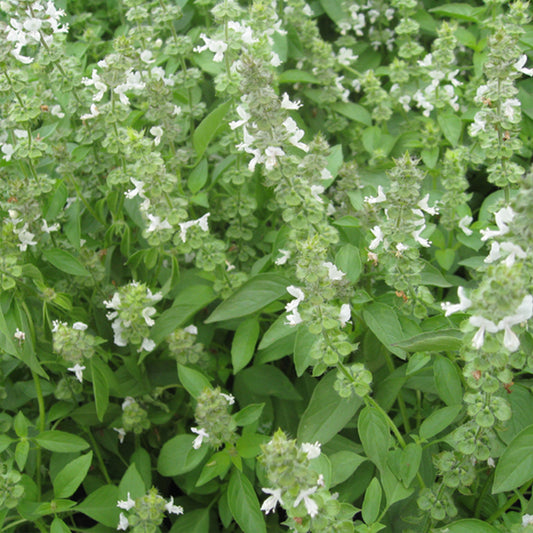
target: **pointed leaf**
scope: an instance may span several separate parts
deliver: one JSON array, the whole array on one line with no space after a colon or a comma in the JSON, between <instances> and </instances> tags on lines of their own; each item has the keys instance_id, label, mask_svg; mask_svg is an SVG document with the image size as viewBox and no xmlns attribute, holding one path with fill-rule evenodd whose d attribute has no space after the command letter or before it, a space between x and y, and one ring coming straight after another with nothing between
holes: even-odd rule
<instances>
[{"instance_id":1,"label":"pointed leaf","mask_svg":"<svg viewBox=\"0 0 533 533\"><path fill-rule=\"evenodd\" d=\"M85 478L91 464L93 454L91 450L89 453L75 459L67 464L55 477L53 481L54 492L55 498L67 498L73 495Z\"/></svg>"},{"instance_id":2,"label":"pointed leaf","mask_svg":"<svg viewBox=\"0 0 533 533\"><path fill-rule=\"evenodd\" d=\"M239 526L244 533L266 533L266 527L263 515L260 509L259 502L254 489L247 477L239 470L235 469L231 476L228 488L228 502L232 515Z\"/></svg>"}]
</instances>

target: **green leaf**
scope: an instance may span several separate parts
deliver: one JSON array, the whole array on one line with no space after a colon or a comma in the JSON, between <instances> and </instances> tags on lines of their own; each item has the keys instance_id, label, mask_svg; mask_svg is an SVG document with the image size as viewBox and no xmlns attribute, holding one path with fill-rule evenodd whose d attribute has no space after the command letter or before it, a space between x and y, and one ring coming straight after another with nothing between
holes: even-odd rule
<instances>
[{"instance_id":1,"label":"green leaf","mask_svg":"<svg viewBox=\"0 0 533 533\"><path fill-rule=\"evenodd\" d=\"M362 515L363 519L366 524L371 524L376 521L379 515L380 505L381 507L382 491L378 478L373 478L366 491L362 507Z\"/></svg>"},{"instance_id":2,"label":"green leaf","mask_svg":"<svg viewBox=\"0 0 533 533\"><path fill-rule=\"evenodd\" d=\"M228 489L228 505L235 520L244 533L266 533L266 527L263 515L260 509L259 502L254 489L247 477L235 468L230 479Z\"/></svg>"},{"instance_id":3,"label":"green leaf","mask_svg":"<svg viewBox=\"0 0 533 533\"><path fill-rule=\"evenodd\" d=\"M430 149L425 149L421 150L421 156L424 163L428 168L432 169L436 166L439 156L439 147L437 146Z\"/></svg>"},{"instance_id":4,"label":"green leaf","mask_svg":"<svg viewBox=\"0 0 533 533\"><path fill-rule=\"evenodd\" d=\"M246 366L252 359L257 341L260 331L260 326L258 320L254 317L243 321L238 326L233 339L231 349L231 356L233 368L233 373L236 374Z\"/></svg>"},{"instance_id":5,"label":"green leaf","mask_svg":"<svg viewBox=\"0 0 533 533\"><path fill-rule=\"evenodd\" d=\"M261 396L273 396L285 400L292 400L296 401L301 400L301 397L287 376L281 370L274 366L270 365L255 365L242 371L238 376L240 382L247 388L255 394Z\"/></svg>"},{"instance_id":6,"label":"green leaf","mask_svg":"<svg viewBox=\"0 0 533 533\"><path fill-rule=\"evenodd\" d=\"M414 442L410 442L401 452L400 475L405 487L408 487L416 475L420 466L422 455L422 447L418 444Z\"/></svg>"},{"instance_id":7,"label":"green leaf","mask_svg":"<svg viewBox=\"0 0 533 533\"><path fill-rule=\"evenodd\" d=\"M255 276L242 285L238 290L231 295L217 307L205 321L205 323L210 323L242 317L249 315L258 311L283 296L288 295L286 288L291 283L278 274L264 273Z\"/></svg>"},{"instance_id":8,"label":"green leaf","mask_svg":"<svg viewBox=\"0 0 533 533\"><path fill-rule=\"evenodd\" d=\"M457 115L451 114L439 114L437 117L437 121L444 135L453 147L457 146L461 135L462 129L462 121Z\"/></svg>"},{"instance_id":9,"label":"green leaf","mask_svg":"<svg viewBox=\"0 0 533 533\"><path fill-rule=\"evenodd\" d=\"M202 156L210 142L217 132L219 128L223 123L224 118L231 106L231 100L228 100L220 105L206 116L198 126L193 135L193 147L196 152L198 159Z\"/></svg>"},{"instance_id":10,"label":"green leaf","mask_svg":"<svg viewBox=\"0 0 533 533\"><path fill-rule=\"evenodd\" d=\"M92 358L90 362L91 367L93 391L98 419L102 422L109 403L109 386L104 372L102 368L103 364L101 361L96 358Z\"/></svg>"},{"instance_id":11,"label":"green leaf","mask_svg":"<svg viewBox=\"0 0 533 533\"><path fill-rule=\"evenodd\" d=\"M239 426L246 426L251 424L260 418L262 412L265 405L263 402L258 404L250 404L238 412L233 415L235 423Z\"/></svg>"},{"instance_id":12,"label":"green leaf","mask_svg":"<svg viewBox=\"0 0 533 533\"><path fill-rule=\"evenodd\" d=\"M424 265L424 269L421 273L421 283L425 285L430 285L445 288L451 287L452 285L443 275L439 270L428 262L422 261Z\"/></svg>"},{"instance_id":13,"label":"green leaf","mask_svg":"<svg viewBox=\"0 0 533 533\"><path fill-rule=\"evenodd\" d=\"M437 261L442 268L447 271L451 269L451 268L454 263L456 256L455 250L450 248L440 249L435 251L435 257Z\"/></svg>"},{"instance_id":14,"label":"green leaf","mask_svg":"<svg viewBox=\"0 0 533 533\"><path fill-rule=\"evenodd\" d=\"M352 120L367 126L371 126L372 122L371 115L364 107L358 104L349 102L337 102L331 105L331 109L344 116Z\"/></svg>"},{"instance_id":15,"label":"green leaf","mask_svg":"<svg viewBox=\"0 0 533 533\"><path fill-rule=\"evenodd\" d=\"M494 475L494 481L492 491L493 494L514 490L533 478L533 425L530 425L520 432L507 447L497 463Z\"/></svg>"},{"instance_id":16,"label":"green leaf","mask_svg":"<svg viewBox=\"0 0 533 533\"><path fill-rule=\"evenodd\" d=\"M294 333L295 329L286 323L286 316L283 314L278 317L271 325L268 330L264 333L258 346L258 350L262 350L267 348L277 341L281 339L289 336Z\"/></svg>"},{"instance_id":17,"label":"green leaf","mask_svg":"<svg viewBox=\"0 0 533 533\"><path fill-rule=\"evenodd\" d=\"M339 171L342 166L344 160L342 147L341 143L330 148L330 152L327 158L327 170L331 173L332 177L327 180L322 180L324 187L327 188L338 174Z\"/></svg>"},{"instance_id":18,"label":"green leaf","mask_svg":"<svg viewBox=\"0 0 533 533\"><path fill-rule=\"evenodd\" d=\"M390 435L389 428L383 417L376 408L367 406L360 413L358 419L358 431L360 439L367 456L372 460L381 471L386 465L388 451L390 444Z\"/></svg>"},{"instance_id":19,"label":"green leaf","mask_svg":"<svg viewBox=\"0 0 533 533\"><path fill-rule=\"evenodd\" d=\"M351 451L343 450L329 456L332 468L332 472L331 485L332 487L341 483L347 480L363 462L367 460L367 458Z\"/></svg>"},{"instance_id":20,"label":"green leaf","mask_svg":"<svg viewBox=\"0 0 533 533\"><path fill-rule=\"evenodd\" d=\"M193 449L193 443L195 436L191 434L182 434L174 437L165 443L161 449L158 459L157 466L158 471L162 476L170 477L184 474L191 471L199 465L209 451L209 446L202 446L198 449Z\"/></svg>"},{"instance_id":21,"label":"green leaf","mask_svg":"<svg viewBox=\"0 0 533 533\"><path fill-rule=\"evenodd\" d=\"M178 374L179 380L192 397L196 398L207 388L211 388L209 380L200 372L194 369L178 364Z\"/></svg>"},{"instance_id":22,"label":"green leaf","mask_svg":"<svg viewBox=\"0 0 533 533\"><path fill-rule=\"evenodd\" d=\"M428 10L429 12L440 16L454 18L467 21L476 22L480 21L478 13L482 13L484 12L468 4L460 3L448 3Z\"/></svg>"},{"instance_id":23,"label":"green leaf","mask_svg":"<svg viewBox=\"0 0 533 533\"><path fill-rule=\"evenodd\" d=\"M304 83L320 84L323 83L321 80L312 74L301 70L289 69L280 74L277 81L281 84Z\"/></svg>"},{"instance_id":24,"label":"green leaf","mask_svg":"<svg viewBox=\"0 0 533 533\"><path fill-rule=\"evenodd\" d=\"M29 421L20 410L14 418L13 425L15 432L18 437L27 437L28 433L28 429Z\"/></svg>"},{"instance_id":25,"label":"green leaf","mask_svg":"<svg viewBox=\"0 0 533 533\"><path fill-rule=\"evenodd\" d=\"M38 445L45 449L55 452L64 453L76 452L81 451L89 447L89 445L85 440L78 436L65 432L57 430L43 431L36 437L34 439Z\"/></svg>"},{"instance_id":26,"label":"green leaf","mask_svg":"<svg viewBox=\"0 0 533 533\"><path fill-rule=\"evenodd\" d=\"M447 329L443 330L428 331L396 343L394 345L409 352L438 351L453 351L457 350L461 347L464 336L460 330L452 329Z\"/></svg>"},{"instance_id":27,"label":"green leaf","mask_svg":"<svg viewBox=\"0 0 533 533\"><path fill-rule=\"evenodd\" d=\"M294 363L296 371L298 377L301 377L307 368L311 365L313 360L311 356L311 346L315 343L317 336L309 332L308 328L304 325L303 327L299 327L297 331L294 343Z\"/></svg>"},{"instance_id":28,"label":"green leaf","mask_svg":"<svg viewBox=\"0 0 533 533\"><path fill-rule=\"evenodd\" d=\"M71 532L70 528L66 525L64 521L57 517L55 517L51 525L50 529L50 533L71 533Z\"/></svg>"},{"instance_id":29,"label":"green leaf","mask_svg":"<svg viewBox=\"0 0 533 533\"><path fill-rule=\"evenodd\" d=\"M184 515L179 517L170 530L169 533L209 533L209 508L197 509L191 511L187 511Z\"/></svg>"},{"instance_id":30,"label":"green leaf","mask_svg":"<svg viewBox=\"0 0 533 533\"><path fill-rule=\"evenodd\" d=\"M322 7L331 20L338 24L340 22L347 19L347 17L342 7L341 3L336 0L319 0Z\"/></svg>"},{"instance_id":31,"label":"green leaf","mask_svg":"<svg viewBox=\"0 0 533 533\"><path fill-rule=\"evenodd\" d=\"M261 446L271 439L266 435L246 432L240 437L239 437L236 444L236 448L239 456L245 459L252 459L257 457L261 452Z\"/></svg>"},{"instance_id":32,"label":"green leaf","mask_svg":"<svg viewBox=\"0 0 533 533\"><path fill-rule=\"evenodd\" d=\"M412 355L409 359L407 366L406 372L406 376L413 374L425 366L429 362L431 361L431 355L423 352L417 352Z\"/></svg>"},{"instance_id":33,"label":"green leaf","mask_svg":"<svg viewBox=\"0 0 533 533\"><path fill-rule=\"evenodd\" d=\"M196 483L196 488L204 485L211 480L218 476L222 479L228 471L231 465L231 459L227 449L223 450L212 455L212 456L204 466Z\"/></svg>"},{"instance_id":34,"label":"green leaf","mask_svg":"<svg viewBox=\"0 0 533 533\"><path fill-rule=\"evenodd\" d=\"M55 477L53 481L54 492L55 498L67 498L73 495L85 478L91 464L93 455L92 450L88 454L80 456L67 464Z\"/></svg>"},{"instance_id":35,"label":"green leaf","mask_svg":"<svg viewBox=\"0 0 533 533\"><path fill-rule=\"evenodd\" d=\"M462 410L462 405L457 404L455 405L447 406L432 412L422 423L420 427L420 434L421 438L428 440L450 426ZM463 398L460 396L455 400L459 401Z\"/></svg>"},{"instance_id":36,"label":"green leaf","mask_svg":"<svg viewBox=\"0 0 533 533\"><path fill-rule=\"evenodd\" d=\"M147 488L142 477L138 471L135 464L131 464L123 475L118 488L118 498L122 500L126 500L129 493L133 499L143 496L146 492Z\"/></svg>"},{"instance_id":37,"label":"green leaf","mask_svg":"<svg viewBox=\"0 0 533 533\"><path fill-rule=\"evenodd\" d=\"M441 529L436 530L437 533L499 533L501 530L494 527L487 522L476 519L464 519L448 524Z\"/></svg>"},{"instance_id":38,"label":"green leaf","mask_svg":"<svg viewBox=\"0 0 533 533\"><path fill-rule=\"evenodd\" d=\"M335 265L346 274L347 279L354 283L357 282L361 274L362 269L362 265L358 248L350 244L346 244L340 248L335 257Z\"/></svg>"},{"instance_id":39,"label":"green leaf","mask_svg":"<svg viewBox=\"0 0 533 533\"><path fill-rule=\"evenodd\" d=\"M64 250L56 248L46 249L43 252L43 257L58 269L65 273L77 276L82 276L86 277L91 275L90 274L79 260L70 253Z\"/></svg>"},{"instance_id":40,"label":"green leaf","mask_svg":"<svg viewBox=\"0 0 533 533\"><path fill-rule=\"evenodd\" d=\"M300 419L297 434L299 440L303 442L313 442L318 441L324 444L330 440L350 421L362 404L362 400L358 397L350 398L341 398L333 387L336 377L336 371L331 371L324 377L320 381L314 390L307 408Z\"/></svg>"},{"instance_id":41,"label":"green leaf","mask_svg":"<svg viewBox=\"0 0 533 533\"><path fill-rule=\"evenodd\" d=\"M119 499L118 494L118 488L113 485L105 485L100 487L93 492L79 505L74 509L86 515L105 526L115 529L119 522L120 509L116 505Z\"/></svg>"},{"instance_id":42,"label":"green leaf","mask_svg":"<svg viewBox=\"0 0 533 533\"><path fill-rule=\"evenodd\" d=\"M406 352L397 345L402 341L404 336L397 314L393 308L383 303L375 302L364 308L363 313L364 320L370 329L382 344L393 353L402 359L406 359Z\"/></svg>"},{"instance_id":43,"label":"green leaf","mask_svg":"<svg viewBox=\"0 0 533 533\"><path fill-rule=\"evenodd\" d=\"M0 453L7 449L13 441L15 440L4 434L0 434Z\"/></svg>"},{"instance_id":44,"label":"green leaf","mask_svg":"<svg viewBox=\"0 0 533 533\"><path fill-rule=\"evenodd\" d=\"M18 442L15 449L15 460L20 471L23 471L27 461L30 445L29 441L25 438L24 438Z\"/></svg>"},{"instance_id":45,"label":"green leaf","mask_svg":"<svg viewBox=\"0 0 533 533\"><path fill-rule=\"evenodd\" d=\"M206 183L208 178L208 163L206 158L203 158L194 169L190 172L187 182L188 186L192 193L197 193L202 189Z\"/></svg>"},{"instance_id":46,"label":"green leaf","mask_svg":"<svg viewBox=\"0 0 533 533\"><path fill-rule=\"evenodd\" d=\"M164 311L155 322L151 330L151 338L158 344L160 343L178 327L183 326L196 312L205 307L216 298L216 296L211 286L204 284L195 284L185 288L178 294L171 308Z\"/></svg>"},{"instance_id":47,"label":"green leaf","mask_svg":"<svg viewBox=\"0 0 533 533\"><path fill-rule=\"evenodd\" d=\"M434 377L437 391L442 400L448 405L456 405L463 396L463 392L461 378L461 373L456 364L455 364L446 357L440 356L436 356L433 365Z\"/></svg>"}]
</instances>

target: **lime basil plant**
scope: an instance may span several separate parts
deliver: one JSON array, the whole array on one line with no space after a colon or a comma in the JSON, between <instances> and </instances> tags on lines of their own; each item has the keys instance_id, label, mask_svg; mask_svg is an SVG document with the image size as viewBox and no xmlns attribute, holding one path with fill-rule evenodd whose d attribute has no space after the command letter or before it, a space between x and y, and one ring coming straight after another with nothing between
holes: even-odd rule
<instances>
[{"instance_id":1,"label":"lime basil plant","mask_svg":"<svg viewBox=\"0 0 533 533\"><path fill-rule=\"evenodd\" d=\"M533 532L533 337L528 329L533 315L533 11L523 0L466 0L460 3L407 0L1 0L0 13L0 530L11 533L214 532L462 533Z\"/></svg>"}]
</instances>

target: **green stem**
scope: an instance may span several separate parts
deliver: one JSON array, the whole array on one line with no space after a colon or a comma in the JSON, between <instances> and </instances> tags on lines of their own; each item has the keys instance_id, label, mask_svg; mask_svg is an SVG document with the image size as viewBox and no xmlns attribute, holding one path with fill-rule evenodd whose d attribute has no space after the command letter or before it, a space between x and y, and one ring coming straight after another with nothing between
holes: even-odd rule
<instances>
[{"instance_id":1,"label":"green stem","mask_svg":"<svg viewBox=\"0 0 533 533\"><path fill-rule=\"evenodd\" d=\"M39 377L33 370L31 371L35 386L37 397L39 412L39 423L38 425L40 433L44 432L45 426L45 408L43 395ZM41 496L41 470L42 452L41 448L37 443L36 470L36 481L38 490L39 500Z\"/></svg>"},{"instance_id":2,"label":"green stem","mask_svg":"<svg viewBox=\"0 0 533 533\"><path fill-rule=\"evenodd\" d=\"M533 478L524 484L514 495L513 497L509 498L506 503L492 514L487 520L488 523L492 523L513 505L519 498L523 497L524 493L528 491L533 483Z\"/></svg>"},{"instance_id":3,"label":"green stem","mask_svg":"<svg viewBox=\"0 0 533 533\"><path fill-rule=\"evenodd\" d=\"M86 433L88 436L98 461L100 469L107 483L111 485L112 481L110 477L102 457L101 453L100 448L90 429L91 428L85 428Z\"/></svg>"}]
</instances>

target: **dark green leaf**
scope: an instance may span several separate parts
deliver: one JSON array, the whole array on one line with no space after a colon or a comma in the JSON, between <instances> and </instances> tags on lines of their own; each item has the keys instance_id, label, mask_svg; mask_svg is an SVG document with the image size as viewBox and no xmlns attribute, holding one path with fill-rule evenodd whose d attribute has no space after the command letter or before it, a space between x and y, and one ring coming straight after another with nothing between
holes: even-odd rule
<instances>
[{"instance_id":1,"label":"dark green leaf","mask_svg":"<svg viewBox=\"0 0 533 533\"><path fill-rule=\"evenodd\" d=\"M383 470L387 461L387 455L390 443L390 432L386 421L376 408L367 406L360 413L358 419L358 431L361 442L367 455L381 471Z\"/></svg>"},{"instance_id":2,"label":"dark green leaf","mask_svg":"<svg viewBox=\"0 0 533 533\"><path fill-rule=\"evenodd\" d=\"M296 371L298 377L302 376L306 369L312 364L311 349L316 340L316 335L309 332L308 328L303 325L303 327L299 327L296 336L294 343L294 363Z\"/></svg>"},{"instance_id":3,"label":"dark green leaf","mask_svg":"<svg viewBox=\"0 0 533 533\"><path fill-rule=\"evenodd\" d=\"M381 504L382 492L381 486L377 478L373 478L365 493L362 509L362 515L363 519L366 524L371 524L376 521L377 517L378 517Z\"/></svg>"},{"instance_id":4,"label":"dark green leaf","mask_svg":"<svg viewBox=\"0 0 533 533\"><path fill-rule=\"evenodd\" d=\"M122 477L118 489L118 497L122 500L126 500L129 493L132 499L135 499L144 495L148 488L146 486L142 477L138 471L135 464L130 464L130 465Z\"/></svg>"},{"instance_id":5,"label":"dark green leaf","mask_svg":"<svg viewBox=\"0 0 533 533\"><path fill-rule=\"evenodd\" d=\"M436 356L433 364L433 368L436 387L439 395L444 402L448 405L456 405L463 394L461 378L461 373L456 364L446 357L440 356Z\"/></svg>"},{"instance_id":6,"label":"dark green leaf","mask_svg":"<svg viewBox=\"0 0 533 533\"><path fill-rule=\"evenodd\" d=\"M206 183L208 178L208 163L206 158L203 158L198 164L191 172L188 178L187 183L189 188L191 192L196 193L202 189Z\"/></svg>"},{"instance_id":7,"label":"dark green leaf","mask_svg":"<svg viewBox=\"0 0 533 533\"><path fill-rule=\"evenodd\" d=\"M106 378L105 372L101 367L105 365L96 358L91 358L91 366L93 391L98 419L102 422L109 403L109 385Z\"/></svg>"},{"instance_id":8,"label":"dark green leaf","mask_svg":"<svg viewBox=\"0 0 533 533\"><path fill-rule=\"evenodd\" d=\"M255 318L250 318L240 323L235 333L231 348L231 356L234 375L242 369L250 362L253 356L260 331L260 326L258 320Z\"/></svg>"},{"instance_id":9,"label":"dark green leaf","mask_svg":"<svg viewBox=\"0 0 533 533\"><path fill-rule=\"evenodd\" d=\"M195 398L196 398L207 388L211 388L210 382L200 371L178 364L178 376L180 381L189 394Z\"/></svg>"},{"instance_id":10,"label":"dark green leaf","mask_svg":"<svg viewBox=\"0 0 533 533\"><path fill-rule=\"evenodd\" d=\"M205 445L196 450L192 447L196 435L188 434L183 434L174 437L165 443L161 449L158 459L157 465L157 469L160 474L167 477L175 476L184 474L192 470L198 466L204 458L208 452L209 448Z\"/></svg>"},{"instance_id":11,"label":"dark green leaf","mask_svg":"<svg viewBox=\"0 0 533 533\"><path fill-rule=\"evenodd\" d=\"M255 394L261 396L273 396L285 400L300 400L301 397L287 376L275 366L267 365L255 365L242 371L239 375L244 385Z\"/></svg>"},{"instance_id":12,"label":"dark green leaf","mask_svg":"<svg viewBox=\"0 0 533 533\"><path fill-rule=\"evenodd\" d=\"M289 69L280 74L277 81L281 84L306 83L321 84L321 80L312 74L301 70Z\"/></svg>"},{"instance_id":13,"label":"dark green leaf","mask_svg":"<svg viewBox=\"0 0 533 533\"><path fill-rule=\"evenodd\" d=\"M337 102L331 105L331 109L344 116L367 126L371 126L372 122L371 116L369 112L361 105L349 102Z\"/></svg>"},{"instance_id":14,"label":"dark green leaf","mask_svg":"<svg viewBox=\"0 0 533 533\"><path fill-rule=\"evenodd\" d=\"M475 519L464 519L448 524L441 529L436 530L437 533L498 533L502 530L496 528L488 523L488 522Z\"/></svg>"},{"instance_id":15,"label":"dark green leaf","mask_svg":"<svg viewBox=\"0 0 533 533\"><path fill-rule=\"evenodd\" d=\"M398 343L405 337L396 313L393 308L385 304L378 302L374 302L363 309L363 317L369 328L380 341L393 353L402 359L406 359L407 356L405 351L398 347Z\"/></svg>"},{"instance_id":16,"label":"dark green leaf","mask_svg":"<svg viewBox=\"0 0 533 533\"><path fill-rule=\"evenodd\" d=\"M206 116L198 126L194 132L192 142L198 158L202 156L210 142L221 125L224 118L231 106L231 101L228 101L221 104Z\"/></svg>"},{"instance_id":17,"label":"dark green leaf","mask_svg":"<svg viewBox=\"0 0 533 533\"><path fill-rule=\"evenodd\" d=\"M420 427L420 435L422 439L428 440L450 426L454 421L462 410L462 406L459 404L448 406L432 412L422 423ZM458 402L463 397L461 396L457 398Z\"/></svg>"},{"instance_id":18,"label":"dark green leaf","mask_svg":"<svg viewBox=\"0 0 533 533\"><path fill-rule=\"evenodd\" d=\"M88 516L94 520L106 526L114 529L118 526L120 510L117 506L118 496L118 488L113 485L105 485L100 487L90 494L81 504L76 507L76 510Z\"/></svg>"},{"instance_id":19,"label":"dark green leaf","mask_svg":"<svg viewBox=\"0 0 533 533\"><path fill-rule=\"evenodd\" d=\"M263 402L259 404L252 404L248 405L244 408L238 412L233 415L234 420L238 426L246 426L258 420L262 412L265 405Z\"/></svg>"},{"instance_id":20,"label":"dark green leaf","mask_svg":"<svg viewBox=\"0 0 533 533\"><path fill-rule=\"evenodd\" d=\"M464 336L460 330L452 329L428 331L396 343L394 345L409 352L438 351L453 351L457 350L461 347Z\"/></svg>"},{"instance_id":21,"label":"dark green leaf","mask_svg":"<svg viewBox=\"0 0 533 533\"><path fill-rule=\"evenodd\" d=\"M249 280L219 305L204 322L209 323L238 318L249 315L258 311L269 304L287 294L286 287L291 284L284 278L277 274L266 273L259 274Z\"/></svg>"},{"instance_id":22,"label":"dark green leaf","mask_svg":"<svg viewBox=\"0 0 533 533\"><path fill-rule=\"evenodd\" d=\"M209 533L209 508L197 509L191 511L187 511L184 515L179 517L172 527L169 533Z\"/></svg>"}]
</instances>

